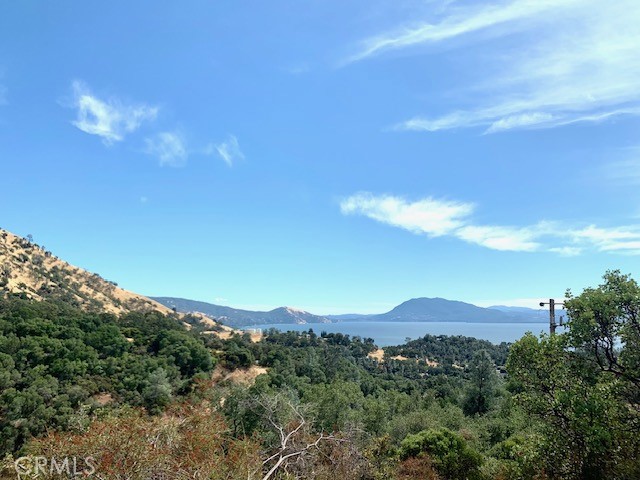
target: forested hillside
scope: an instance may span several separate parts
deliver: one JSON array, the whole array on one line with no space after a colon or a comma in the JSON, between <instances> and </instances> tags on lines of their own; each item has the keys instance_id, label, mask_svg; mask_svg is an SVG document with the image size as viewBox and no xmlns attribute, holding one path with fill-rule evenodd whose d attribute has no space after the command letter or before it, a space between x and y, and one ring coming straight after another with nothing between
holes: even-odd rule
<instances>
[{"instance_id":1,"label":"forested hillside","mask_svg":"<svg viewBox=\"0 0 640 480\"><path fill-rule=\"evenodd\" d=\"M7 474L14 474L12 458L22 455L94 457L97 478L334 479L571 479L594 478L632 479L640 476L639 359L640 287L628 277L612 271L599 288L590 289L566 302L572 320L568 333L538 338L529 334L515 344L497 346L466 337L426 337L387 350L382 358L372 340L342 335L268 331L260 343L238 333L223 339L203 332L200 326L187 331L182 320L157 313L101 314L87 312L55 302L39 302L10 296L0 300L0 444Z\"/></svg>"},{"instance_id":2,"label":"forested hillside","mask_svg":"<svg viewBox=\"0 0 640 480\"><path fill-rule=\"evenodd\" d=\"M197 376L211 371L216 362L200 337L187 331L180 321L157 312L125 314L119 317L106 313L101 314L85 312L58 302L37 302L14 298L0 300L0 449L2 454L19 450L29 438L53 429L67 429L100 408L115 405L143 406L150 412L159 412L170 400L173 394L187 391Z\"/></svg>"}]
</instances>

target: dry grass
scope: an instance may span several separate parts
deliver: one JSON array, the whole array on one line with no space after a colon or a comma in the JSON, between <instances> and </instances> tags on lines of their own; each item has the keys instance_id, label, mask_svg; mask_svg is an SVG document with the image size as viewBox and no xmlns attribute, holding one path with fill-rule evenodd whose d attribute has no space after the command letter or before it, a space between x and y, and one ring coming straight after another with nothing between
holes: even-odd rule
<instances>
[{"instance_id":1,"label":"dry grass","mask_svg":"<svg viewBox=\"0 0 640 480\"><path fill-rule=\"evenodd\" d=\"M95 274L69 264L27 240L0 229L0 266L3 283L2 290L11 293L21 293L32 299L39 300L52 297L63 298L74 303L83 308L100 308L108 313L120 314L135 310L153 310L168 314L171 310L155 301L148 298L123 289Z\"/></svg>"},{"instance_id":2,"label":"dry grass","mask_svg":"<svg viewBox=\"0 0 640 480\"><path fill-rule=\"evenodd\" d=\"M220 366L217 366L212 374L212 380L217 383L220 382L227 382L248 386L252 385L257 377L268 372L267 368L254 365L246 369L242 368L230 371Z\"/></svg>"},{"instance_id":3,"label":"dry grass","mask_svg":"<svg viewBox=\"0 0 640 480\"><path fill-rule=\"evenodd\" d=\"M384 350L382 349L378 349L368 354L368 357L376 360L380 362L384 362Z\"/></svg>"},{"instance_id":4,"label":"dry grass","mask_svg":"<svg viewBox=\"0 0 640 480\"><path fill-rule=\"evenodd\" d=\"M0 292L22 294L34 300L57 298L83 309L102 311L118 315L134 311L156 311L166 314L174 314L171 309L147 297L125 290L95 274L69 264L37 245L0 228ZM216 328L221 326L204 314L194 314L205 327ZM234 330L222 325L224 332L220 337L230 336Z\"/></svg>"},{"instance_id":5,"label":"dry grass","mask_svg":"<svg viewBox=\"0 0 640 480\"><path fill-rule=\"evenodd\" d=\"M370 358L378 361L379 362L384 362L384 349L378 349L369 353L368 356ZM431 360L425 357L424 362L430 367L435 367L439 366L439 363L433 360ZM395 360L404 361L411 360L407 356L398 355L390 357L391 360Z\"/></svg>"}]
</instances>

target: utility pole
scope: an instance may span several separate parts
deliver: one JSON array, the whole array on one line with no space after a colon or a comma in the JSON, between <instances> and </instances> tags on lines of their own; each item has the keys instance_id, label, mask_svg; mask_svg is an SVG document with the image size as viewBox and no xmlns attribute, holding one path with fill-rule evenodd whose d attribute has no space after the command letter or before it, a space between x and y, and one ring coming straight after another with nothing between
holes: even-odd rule
<instances>
[{"instance_id":1,"label":"utility pole","mask_svg":"<svg viewBox=\"0 0 640 480\"><path fill-rule=\"evenodd\" d=\"M551 335L555 334L556 327L563 325L562 316L559 324L556 324L555 317L555 305L565 305L561 302L557 302L552 298L547 302L539 302L540 307L544 307L545 305L549 305L549 327Z\"/></svg>"}]
</instances>

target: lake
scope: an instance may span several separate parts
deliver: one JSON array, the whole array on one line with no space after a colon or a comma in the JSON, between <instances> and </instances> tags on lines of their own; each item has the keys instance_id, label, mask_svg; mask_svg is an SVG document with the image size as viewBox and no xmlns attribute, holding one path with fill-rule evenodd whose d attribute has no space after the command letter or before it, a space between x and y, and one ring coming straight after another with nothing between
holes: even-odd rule
<instances>
[{"instance_id":1,"label":"lake","mask_svg":"<svg viewBox=\"0 0 640 480\"><path fill-rule=\"evenodd\" d=\"M315 333L319 334L323 331L330 333L341 333L356 336L373 338L378 346L398 345L405 343L407 337L414 339L422 337L426 334L439 335L462 335L487 340L496 344L503 342L513 342L529 331L535 334L542 332L548 333L548 323L475 323L453 322L388 322L346 321L337 323L323 324L279 324L257 325L242 327L243 330L254 329L266 330L270 328L275 328L282 331L307 331L311 328Z\"/></svg>"}]
</instances>

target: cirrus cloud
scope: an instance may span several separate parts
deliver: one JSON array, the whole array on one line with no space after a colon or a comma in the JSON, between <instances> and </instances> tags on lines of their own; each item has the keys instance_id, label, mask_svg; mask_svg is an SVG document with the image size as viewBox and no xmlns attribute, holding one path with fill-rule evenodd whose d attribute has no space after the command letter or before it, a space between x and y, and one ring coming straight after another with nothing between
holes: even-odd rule
<instances>
[{"instance_id":1,"label":"cirrus cloud","mask_svg":"<svg viewBox=\"0 0 640 480\"><path fill-rule=\"evenodd\" d=\"M568 228L561 223L543 220L534 224L521 226L507 225L484 225L475 223L472 216L476 207L473 203L437 199L430 197L413 201L400 196L388 195L377 195L367 192L360 192L345 198L339 203L343 215L360 215L390 226L401 228L415 234L423 234L429 237L451 236L466 242L497 251L526 252L549 252L568 257L580 255L587 250L609 253L640 254L640 228L632 226L600 227L594 225Z\"/></svg>"},{"instance_id":2,"label":"cirrus cloud","mask_svg":"<svg viewBox=\"0 0 640 480\"><path fill-rule=\"evenodd\" d=\"M155 119L159 108L141 104L126 104L116 98L103 99L99 98L91 92L87 85L80 81L72 82L73 98L72 106L77 109L77 115L72 124L85 133L101 137L104 143L108 145L123 140L126 135L133 132L139 128L143 122Z\"/></svg>"},{"instance_id":3,"label":"cirrus cloud","mask_svg":"<svg viewBox=\"0 0 640 480\"><path fill-rule=\"evenodd\" d=\"M340 205L342 213L346 215L357 214L365 216L377 221L407 230L413 233L422 233L434 237L445 235L465 224L466 218L474 211L474 205L469 203L444 201L431 198L427 198L413 202L408 202L402 198L390 195L375 196L367 192L361 192L351 196L343 200Z\"/></svg>"},{"instance_id":4,"label":"cirrus cloud","mask_svg":"<svg viewBox=\"0 0 640 480\"><path fill-rule=\"evenodd\" d=\"M243 152L241 151L237 137L233 135L229 135L225 141L215 144L211 144L207 149L207 153L216 153L230 168L236 161L245 159Z\"/></svg>"},{"instance_id":5,"label":"cirrus cloud","mask_svg":"<svg viewBox=\"0 0 640 480\"><path fill-rule=\"evenodd\" d=\"M145 152L158 158L161 166L166 166L179 167L185 165L189 154L183 136L177 132L162 132L150 137L145 138L146 147Z\"/></svg>"},{"instance_id":6,"label":"cirrus cloud","mask_svg":"<svg viewBox=\"0 0 640 480\"><path fill-rule=\"evenodd\" d=\"M433 132L443 130L478 127L488 134L518 129L552 128L577 123L597 123L619 117L640 115L640 29L640 2L633 0L606 2L599 0L495 0L492 4L454 2L447 6L443 12L431 12L432 20L393 30L364 40L346 63L362 61L388 52L411 49L416 54L424 53L423 47L448 46L451 57L457 55L456 48L465 45L479 47L486 60L484 68L479 69L462 54L459 61L472 72L473 83L463 85L461 100L448 111L422 114L397 124L396 129Z\"/></svg>"}]
</instances>

